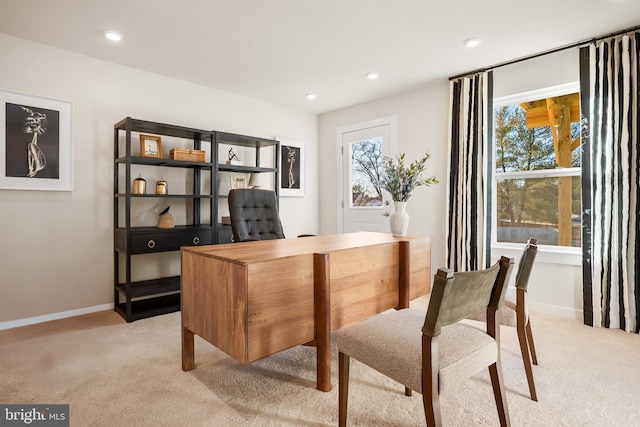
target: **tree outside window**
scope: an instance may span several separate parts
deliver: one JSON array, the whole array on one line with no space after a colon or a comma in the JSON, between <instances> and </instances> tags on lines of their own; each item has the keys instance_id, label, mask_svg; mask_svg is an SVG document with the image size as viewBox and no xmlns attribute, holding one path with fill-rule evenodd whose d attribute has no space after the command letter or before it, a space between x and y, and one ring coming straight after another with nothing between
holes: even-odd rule
<instances>
[{"instance_id":1,"label":"tree outside window","mask_svg":"<svg viewBox=\"0 0 640 427\"><path fill-rule=\"evenodd\" d=\"M495 128L495 221L497 242L524 243L530 237L536 237L539 244L580 247L581 229L580 224L581 202L579 131L579 95L575 94L556 96L524 102L512 102L502 106L497 100L494 112Z\"/></svg>"},{"instance_id":2,"label":"tree outside window","mask_svg":"<svg viewBox=\"0 0 640 427\"><path fill-rule=\"evenodd\" d=\"M375 138L358 142L351 144L351 178L352 198L351 202L353 207L369 207L382 206L382 190L380 183L383 171L382 164L383 157L382 150L382 138Z\"/></svg>"}]
</instances>

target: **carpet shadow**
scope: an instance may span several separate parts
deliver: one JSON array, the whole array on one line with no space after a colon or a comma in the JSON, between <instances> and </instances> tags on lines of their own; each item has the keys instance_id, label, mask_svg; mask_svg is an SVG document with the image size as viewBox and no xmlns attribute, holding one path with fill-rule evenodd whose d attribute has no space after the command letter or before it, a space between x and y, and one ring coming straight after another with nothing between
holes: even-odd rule
<instances>
[{"instance_id":1,"label":"carpet shadow","mask_svg":"<svg viewBox=\"0 0 640 427\"><path fill-rule=\"evenodd\" d=\"M315 421L305 421L295 414L290 417L283 416L280 406L290 398L306 392L318 393L318 398L328 394L316 390L316 348L299 346L255 362L249 365L244 365L231 358L227 358L210 363L205 360L190 373L220 399L246 419L251 420L258 417L262 420L275 417L281 422L289 421L294 425L322 425Z\"/></svg>"}]
</instances>

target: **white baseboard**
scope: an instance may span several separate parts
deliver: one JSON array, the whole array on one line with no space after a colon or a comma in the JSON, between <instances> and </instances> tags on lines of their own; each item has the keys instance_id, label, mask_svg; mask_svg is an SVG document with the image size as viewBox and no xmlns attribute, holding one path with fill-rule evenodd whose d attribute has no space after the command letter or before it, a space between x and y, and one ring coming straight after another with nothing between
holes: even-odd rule
<instances>
[{"instance_id":1,"label":"white baseboard","mask_svg":"<svg viewBox=\"0 0 640 427\"><path fill-rule=\"evenodd\" d=\"M10 321L0 322L0 330L4 330L24 326L86 314L108 310L113 310L113 304L104 304L96 306L45 315ZM573 309L565 307L556 306L529 301L529 308L531 312L545 314L573 320L583 321L583 314L582 310Z\"/></svg>"},{"instance_id":2,"label":"white baseboard","mask_svg":"<svg viewBox=\"0 0 640 427\"><path fill-rule=\"evenodd\" d=\"M4 330L24 326L55 320L86 314L108 310L113 310L114 306L113 304L105 304L96 306L50 314L28 318L16 320L0 322L0 330Z\"/></svg>"},{"instance_id":3,"label":"white baseboard","mask_svg":"<svg viewBox=\"0 0 640 427\"><path fill-rule=\"evenodd\" d=\"M538 303L529 300L528 303L530 312L544 314L567 319L574 320L583 321L583 311L581 310L566 307L556 306L546 304Z\"/></svg>"}]
</instances>

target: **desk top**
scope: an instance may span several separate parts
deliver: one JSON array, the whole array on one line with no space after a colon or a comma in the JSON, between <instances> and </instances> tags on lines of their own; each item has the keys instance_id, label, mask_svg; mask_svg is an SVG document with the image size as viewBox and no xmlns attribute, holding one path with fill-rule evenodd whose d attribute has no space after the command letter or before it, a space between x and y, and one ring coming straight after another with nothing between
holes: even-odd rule
<instances>
[{"instance_id":1,"label":"desk top","mask_svg":"<svg viewBox=\"0 0 640 427\"><path fill-rule=\"evenodd\" d=\"M418 239L428 239L428 237L412 236L394 237L389 233L367 232L357 232L351 233L313 236L297 238L280 239L202 246L181 247L182 251L238 264L249 264L263 262L279 258L322 252L327 252L388 243L396 241L402 241Z\"/></svg>"}]
</instances>

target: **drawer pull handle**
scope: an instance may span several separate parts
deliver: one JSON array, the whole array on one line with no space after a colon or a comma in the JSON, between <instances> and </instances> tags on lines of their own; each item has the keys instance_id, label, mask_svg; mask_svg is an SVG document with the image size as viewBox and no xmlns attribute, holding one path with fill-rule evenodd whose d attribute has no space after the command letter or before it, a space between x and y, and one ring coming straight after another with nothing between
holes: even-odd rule
<instances>
[{"instance_id":1,"label":"drawer pull handle","mask_svg":"<svg viewBox=\"0 0 640 427\"><path fill-rule=\"evenodd\" d=\"M153 249L155 247L156 243L154 240L149 240L147 246L151 249Z\"/></svg>"},{"instance_id":2,"label":"drawer pull handle","mask_svg":"<svg viewBox=\"0 0 640 427\"><path fill-rule=\"evenodd\" d=\"M193 243L194 245L198 245L200 242L200 240L198 236L197 236L193 238Z\"/></svg>"}]
</instances>

